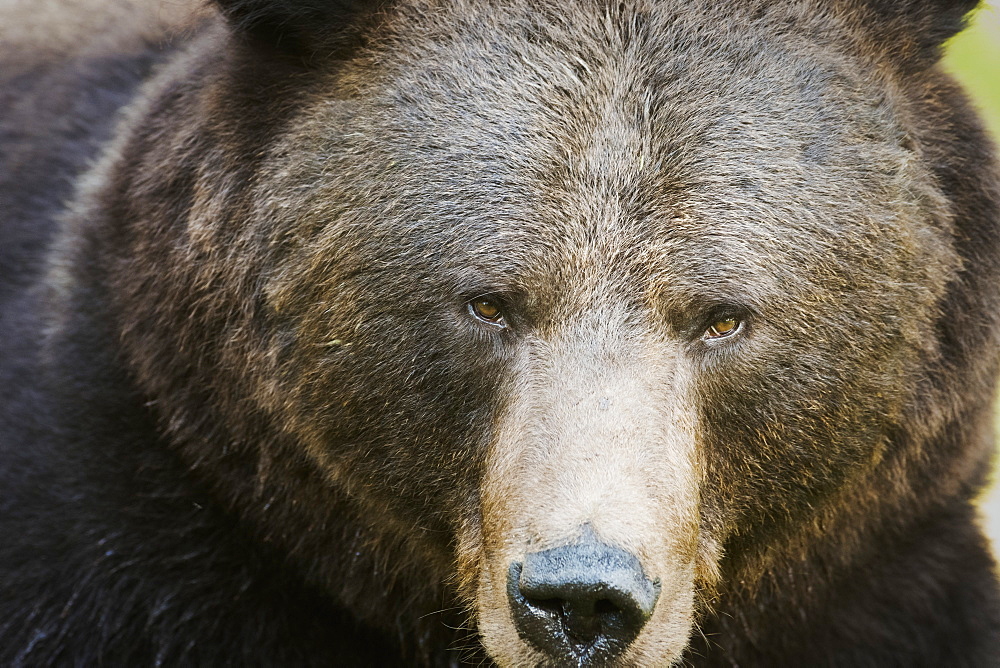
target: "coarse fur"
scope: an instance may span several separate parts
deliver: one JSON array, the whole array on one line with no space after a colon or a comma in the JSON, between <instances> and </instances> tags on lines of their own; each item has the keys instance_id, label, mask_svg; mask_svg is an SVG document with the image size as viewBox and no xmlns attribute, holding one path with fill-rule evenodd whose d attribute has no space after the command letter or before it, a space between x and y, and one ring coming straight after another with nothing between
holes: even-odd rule
<instances>
[{"instance_id":1,"label":"coarse fur","mask_svg":"<svg viewBox=\"0 0 1000 668\"><path fill-rule=\"evenodd\" d=\"M448 0L218 0L216 7L184 2L17 1L0 8L0 541L0 665L360 665L557 662L516 630L507 601L507 568L530 552L572 543L585 530L636 556L661 589L653 616L615 665L763 666L985 666L1000 658L1000 589L972 504L989 466L1000 331L1000 187L991 145L962 95L937 65L941 46L976 3L926 0ZM481 297L500 307L500 321L478 319L468 305ZM703 333L724 318L741 323L735 335L714 340Z\"/></svg>"}]
</instances>

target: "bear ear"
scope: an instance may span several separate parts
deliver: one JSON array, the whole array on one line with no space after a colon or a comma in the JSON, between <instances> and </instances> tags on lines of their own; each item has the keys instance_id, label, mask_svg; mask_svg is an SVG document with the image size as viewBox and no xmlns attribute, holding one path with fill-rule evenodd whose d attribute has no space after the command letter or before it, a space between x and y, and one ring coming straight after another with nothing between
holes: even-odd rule
<instances>
[{"instance_id":1,"label":"bear ear","mask_svg":"<svg viewBox=\"0 0 1000 668\"><path fill-rule=\"evenodd\" d=\"M287 54L308 58L321 48L334 48L344 45L347 36L380 8L387 4L389 0L215 0L215 4L219 7L235 31L260 44L266 45Z\"/></svg>"},{"instance_id":2,"label":"bear ear","mask_svg":"<svg viewBox=\"0 0 1000 668\"><path fill-rule=\"evenodd\" d=\"M846 0L849 6L862 9L864 15L862 19L878 41L890 51L904 57L936 60L940 53L940 45L966 27L966 16L979 4L979 0Z\"/></svg>"}]
</instances>

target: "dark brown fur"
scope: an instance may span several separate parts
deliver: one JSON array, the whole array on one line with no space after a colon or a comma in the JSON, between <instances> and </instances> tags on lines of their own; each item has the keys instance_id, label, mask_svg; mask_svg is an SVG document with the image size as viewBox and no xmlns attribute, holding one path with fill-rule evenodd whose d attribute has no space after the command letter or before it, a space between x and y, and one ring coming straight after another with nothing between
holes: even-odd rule
<instances>
[{"instance_id":1,"label":"dark brown fur","mask_svg":"<svg viewBox=\"0 0 1000 668\"><path fill-rule=\"evenodd\" d=\"M988 665L1000 652L1000 607L994 565L971 507L989 465L1000 318L1000 189L989 143L959 91L936 66L940 42L959 27L970 2L744 1L313 3L220 1L223 12L160 14L133 5L106 30L93 7L65 16L49 49L29 31L0 47L0 232L0 337L1 532L0 663L20 665L124 663L306 665L476 661L522 664L544 661L511 627L496 576L526 551L570 541L582 521L638 555L665 583L657 614L621 663L766 666ZM484 294L504 305L506 328L483 327L468 317L466 302ZM700 336L714 318L731 314L747 326L730 344L707 345Z\"/></svg>"}]
</instances>

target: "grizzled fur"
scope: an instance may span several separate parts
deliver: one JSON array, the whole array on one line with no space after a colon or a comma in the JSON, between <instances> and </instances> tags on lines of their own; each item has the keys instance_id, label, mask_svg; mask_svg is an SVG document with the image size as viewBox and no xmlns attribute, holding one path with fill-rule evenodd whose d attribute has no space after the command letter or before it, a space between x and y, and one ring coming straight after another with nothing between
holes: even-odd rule
<instances>
[{"instance_id":1,"label":"grizzled fur","mask_svg":"<svg viewBox=\"0 0 1000 668\"><path fill-rule=\"evenodd\" d=\"M493 660L506 666L547 660L512 628L502 577L524 553L573 541L582 525L635 554L663 586L655 613L620 664L908 666L987 665L1000 655L1000 594L972 503L987 474L1000 337L1000 187L988 140L955 86L936 66L941 42L958 30L973 2L954 0L400 0L396 1L218 0L218 6L77 0L62 8L17 0L0 13L0 659L2 665L378 665ZM477 321L466 304L484 295L503 310L499 324ZM736 335L715 341L702 333L725 317L742 323Z\"/></svg>"}]
</instances>

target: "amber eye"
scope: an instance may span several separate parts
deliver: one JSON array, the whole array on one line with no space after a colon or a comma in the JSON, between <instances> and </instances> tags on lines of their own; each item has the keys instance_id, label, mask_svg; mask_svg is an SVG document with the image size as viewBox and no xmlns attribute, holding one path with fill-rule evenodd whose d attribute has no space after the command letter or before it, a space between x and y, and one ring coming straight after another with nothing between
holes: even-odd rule
<instances>
[{"instance_id":1,"label":"amber eye","mask_svg":"<svg viewBox=\"0 0 1000 668\"><path fill-rule=\"evenodd\" d=\"M469 303L469 307L473 314L480 319L493 324L500 324L503 319L503 314L499 306L493 301L487 298L477 298Z\"/></svg>"},{"instance_id":2,"label":"amber eye","mask_svg":"<svg viewBox=\"0 0 1000 668\"><path fill-rule=\"evenodd\" d=\"M740 329L741 321L736 318L723 318L712 323L705 332L704 338L708 340L712 340L724 338L733 335Z\"/></svg>"}]
</instances>

